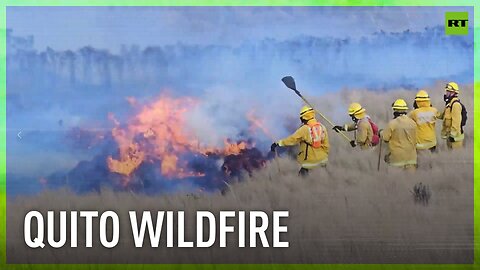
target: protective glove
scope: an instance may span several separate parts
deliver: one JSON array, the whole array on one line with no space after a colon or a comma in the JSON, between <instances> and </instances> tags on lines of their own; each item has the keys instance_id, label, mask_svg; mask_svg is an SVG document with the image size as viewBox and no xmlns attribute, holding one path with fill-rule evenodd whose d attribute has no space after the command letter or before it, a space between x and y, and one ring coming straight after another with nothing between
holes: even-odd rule
<instances>
[{"instance_id":1,"label":"protective glove","mask_svg":"<svg viewBox=\"0 0 480 270\"><path fill-rule=\"evenodd\" d=\"M338 133L340 131L345 131L345 128L341 126L337 126L339 125L335 126L334 125L333 130L336 131Z\"/></svg>"},{"instance_id":2,"label":"protective glove","mask_svg":"<svg viewBox=\"0 0 480 270\"><path fill-rule=\"evenodd\" d=\"M350 140L350 144L352 147L356 147L356 143L353 139L351 142Z\"/></svg>"},{"instance_id":3,"label":"protective glove","mask_svg":"<svg viewBox=\"0 0 480 270\"><path fill-rule=\"evenodd\" d=\"M383 139L382 133L383 131L383 129L379 129L378 134L379 138L379 142L385 141Z\"/></svg>"},{"instance_id":4,"label":"protective glove","mask_svg":"<svg viewBox=\"0 0 480 270\"><path fill-rule=\"evenodd\" d=\"M455 139L452 137L448 137L448 141L451 142L455 142Z\"/></svg>"},{"instance_id":5,"label":"protective glove","mask_svg":"<svg viewBox=\"0 0 480 270\"><path fill-rule=\"evenodd\" d=\"M277 146L278 148L279 144L275 142L273 144L272 142L271 148L271 152L275 152Z\"/></svg>"}]
</instances>

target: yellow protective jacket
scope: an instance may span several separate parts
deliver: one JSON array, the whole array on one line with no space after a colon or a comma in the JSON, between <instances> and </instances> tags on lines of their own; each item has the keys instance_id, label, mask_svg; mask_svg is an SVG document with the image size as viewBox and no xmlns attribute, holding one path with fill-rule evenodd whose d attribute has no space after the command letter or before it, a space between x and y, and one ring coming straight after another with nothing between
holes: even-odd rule
<instances>
[{"instance_id":1,"label":"yellow protective jacket","mask_svg":"<svg viewBox=\"0 0 480 270\"><path fill-rule=\"evenodd\" d=\"M438 113L438 110L435 108L430 106L430 101L416 101L418 108L410 112L408 115L412 120L416 122L417 127L416 148L420 150L431 149L429 148L435 147L437 143L435 125Z\"/></svg>"},{"instance_id":2,"label":"yellow protective jacket","mask_svg":"<svg viewBox=\"0 0 480 270\"><path fill-rule=\"evenodd\" d=\"M403 167L407 165L417 165L416 136L417 125L413 120L406 115L401 115L389 122L387 127L383 131L381 135L383 140L388 143L390 152L387 156L389 165L399 167Z\"/></svg>"},{"instance_id":3,"label":"yellow protective jacket","mask_svg":"<svg viewBox=\"0 0 480 270\"><path fill-rule=\"evenodd\" d=\"M328 162L329 145L327 129L322 125L321 126L322 131L321 134L321 144L319 148L315 148L311 145L313 141L311 137L310 127L307 125L303 125L298 129L290 136L286 138L282 139L277 142L280 146L290 146L299 145L299 152L297 156L297 160L302 168L310 169L320 165L324 165ZM314 124L318 122L314 119L310 119L307 124Z\"/></svg>"},{"instance_id":4,"label":"yellow protective jacket","mask_svg":"<svg viewBox=\"0 0 480 270\"><path fill-rule=\"evenodd\" d=\"M371 125L368 120L367 116L357 121L357 123L347 124L346 123L344 127L346 131L355 131L355 140L357 144L358 145L363 149L368 149L372 146L371 144L373 136L373 131Z\"/></svg>"},{"instance_id":5,"label":"yellow protective jacket","mask_svg":"<svg viewBox=\"0 0 480 270\"><path fill-rule=\"evenodd\" d=\"M462 114L461 116L462 109L462 105L458 102L454 102L460 100L455 97L447 104L443 112L439 116L440 119L443 119L443 124L441 134L443 139L447 139L449 137L453 138L457 142L464 140L464 135L461 131L461 126Z\"/></svg>"}]
</instances>

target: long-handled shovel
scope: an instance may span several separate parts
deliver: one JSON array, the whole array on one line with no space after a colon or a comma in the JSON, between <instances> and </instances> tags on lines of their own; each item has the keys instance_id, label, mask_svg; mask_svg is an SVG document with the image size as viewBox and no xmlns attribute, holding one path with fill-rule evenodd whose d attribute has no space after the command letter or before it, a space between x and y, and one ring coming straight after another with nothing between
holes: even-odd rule
<instances>
[{"instance_id":1,"label":"long-handled shovel","mask_svg":"<svg viewBox=\"0 0 480 270\"><path fill-rule=\"evenodd\" d=\"M307 105L314 109L316 113L317 113L327 122L333 127L335 126L329 119L325 117L322 113L317 110L305 99L301 93L297 90L294 78L291 76L287 76L282 78L282 82L290 89L294 91ZM348 141L350 144L351 139L341 131L337 132L342 135L344 139Z\"/></svg>"}]
</instances>

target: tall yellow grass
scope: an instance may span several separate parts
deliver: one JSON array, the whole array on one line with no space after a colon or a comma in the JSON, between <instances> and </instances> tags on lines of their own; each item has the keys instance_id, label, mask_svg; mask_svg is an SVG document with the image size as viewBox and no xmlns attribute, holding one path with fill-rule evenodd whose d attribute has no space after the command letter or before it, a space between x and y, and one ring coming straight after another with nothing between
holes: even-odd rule
<instances>
[{"instance_id":1,"label":"tall yellow grass","mask_svg":"<svg viewBox=\"0 0 480 270\"><path fill-rule=\"evenodd\" d=\"M439 153L432 155L420 155L420 168L414 174L389 168L382 162L381 170L377 171L378 149L364 152L352 148L332 131L330 160L326 169L316 169L306 178L297 177L298 165L288 156L280 157L278 162L270 162L264 169L254 172L252 176L245 175L240 182L229 184L227 192L208 194L176 194L157 196L149 196L103 190L100 194L76 195L66 190L50 191L31 197L20 197L8 201L7 224L7 259L9 263L57 263L61 262L94 263L447 263L472 263L473 257L473 86L463 86L462 99L470 114L466 130L465 149L449 152L439 137ZM282 249L262 248L218 248L200 249L134 248L128 218L128 210L186 210L188 219L197 210L209 210L215 212L222 210L289 210L288 232L284 240L290 241L290 247ZM115 210L121 217L121 240L119 245L111 250L99 247L98 239L92 249L81 248L83 226L79 227L79 248L65 248L56 250L48 247L34 250L27 248L23 240L23 218L29 210ZM390 105L397 97L413 102L415 91L395 90L384 92L376 92L364 90L350 90L311 99L321 111L337 122L347 121L346 108L351 101L358 101L366 107L369 114L382 128L391 117ZM427 206L415 204L411 192L414 185L419 182L429 185L432 192L432 198ZM443 83L428 89L435 107L442 109ZM188 224L187 238L193 239L193 221ZM233 237L228 239L233 247L236 241Z\"/></svg>"}]
</instances>

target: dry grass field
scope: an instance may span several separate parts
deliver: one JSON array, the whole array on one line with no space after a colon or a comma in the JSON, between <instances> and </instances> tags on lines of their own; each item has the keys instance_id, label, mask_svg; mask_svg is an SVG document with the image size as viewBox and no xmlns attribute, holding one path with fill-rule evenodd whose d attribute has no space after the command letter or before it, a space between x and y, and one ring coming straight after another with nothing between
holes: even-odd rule
<instances>
[{"instance_id":1,"label":"dry grass field","mask_svg":"<svg viewBox=\"0 0 480 270\"><path fill-rule=\"evenodd\" d=\"M472 263L473 256L473 86L463 86L462 99L469 112L464 150L448 151L443 141L439 141L439 152L433 155L421 155L419 159L420 166L415 173L389 169L382 160L381 170L377 171L378 149L362 152L358 148L353 149L331 130L331 145L330 160L327 168L314 170L307 178L297 177L298 165L286 155L267 163L266 167L229 185L227 192L149 196L125 192L121 193L105 190L98 194L77 195L65 190L48 191L32 197L19 197L8 200L7 223L7 259L9 263L232 263ZM235 237L227 239L233 247L200 249L160 248L134 248L128 216L128 210L186 210L187 238L193 239L194 221L191 216L195 210L208 210L214 212L222 210L289 210L290 216L287 220L288 232L284 240L290 241L290 248L235 248ZM114 210L119 214L121 223L120 244L112 250L100 247L98 241L98 224L94 230L94 247L90 249L81 246L83 235L79 235L79 248L64 248L56 250L48 247L33 250L26 247L23 238L23 220L26 213L33 209L45 212L49 210ZM376 92L365 90L349 90L336 94L329 94L312 100L322 111L337 121L349 120L345 112L350 101L358 101L366 107L370 116L382 127L391 117L390 105L396 98L403 98L412 103L416 91L394 90L386 92ZM428 205L416 204L411 193L414 185L420 182L427 184L433 194ZM443 84L438 84L428 90L437 109L443 107Z\"/></svg>"}]
</instances>

